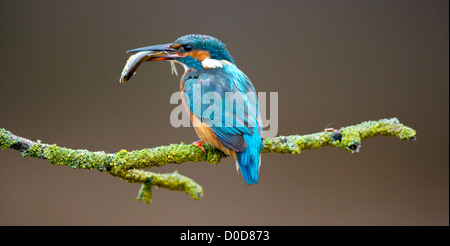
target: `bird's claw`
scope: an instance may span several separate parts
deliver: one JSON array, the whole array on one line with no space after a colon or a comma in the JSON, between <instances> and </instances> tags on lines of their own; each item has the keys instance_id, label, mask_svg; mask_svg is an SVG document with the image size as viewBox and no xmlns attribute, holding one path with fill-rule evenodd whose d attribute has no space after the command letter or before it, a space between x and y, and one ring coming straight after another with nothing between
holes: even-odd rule
<instances>
[{"instance_id":1,"label":"bird's claw","mask_svg":"<svg viewBox=\"0 0 450 246\"><path fill-rule=\"evenodd\" d=\"M205 153L206 153L206 152L203 146L201 145L205 143L205 141L203 140L199 140L194 142L191 144L199 148Z\"/></svg>"}]
</instances>

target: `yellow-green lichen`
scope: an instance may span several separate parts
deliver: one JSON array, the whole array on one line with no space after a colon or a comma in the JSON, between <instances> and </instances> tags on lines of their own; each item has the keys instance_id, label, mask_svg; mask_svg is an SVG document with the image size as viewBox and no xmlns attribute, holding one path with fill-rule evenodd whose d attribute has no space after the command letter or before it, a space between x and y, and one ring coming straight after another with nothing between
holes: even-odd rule
<instances>
[{"instance_id":1,"label":"yellow-green lichen","mask_svg":"<svg viewBox=\"0 0 450 246\"><path fill-rule=\"evenodd\" d=\"M142 183L139 193L137 197L138 200L143 200L147 203L150 203L153 192L152 191L152 186L155 186L159 188L163 188L171 190L183 191L189 195L194 199L200 199L203 195L203 188L193 180L187 177L180 174L176 171L170 173L162 174L145 171L136 169L128 170L128 171L121 177L130 182Z\"/></svg>"},{"instance_id":2,"label":"yellow-green lichen","mask_svg":"<svg viewBox=\"0 0 450 246\"><path fill-rule=\"evenodd\" d=\"M331 132L325 131L307 135L301 135L281 136L274 138L268 138L263 140L263 153L272 152L297 154L301 153L301 150L310 149L315 149L326 146L335 146L351 152L358 152L361 145L362 140L375 136L381 135L386 136L396 136L403 140L415 139L416 133L414 130L400 123L395 117L391 119L382 119L378 121L367 121L360 124L341 128Z\"/></svg>"},{"instance_id":3,"label":"yellow-green lichen","mask_svg":"<svg viewBox=\"0 0 450 246\"><path fill-rule=\"evenodd\" d=\"M122 150L114 154L108 154L102 151L96 152L85 150L75 150L54 145L50 145L21 138L4 129L0 129L0 149L12 148L21 151L24 157L33 157L46 159L52 164L67 166L76 169L96 169L107 172L112 175L120 178L129 182L142 184L137 199L150 204L153 191L153 186L173 190L183 191L188 194L194 199L200 199L203 195L203 188L193 180L176 172L163 174L155 173L142 170L148 168L161 166L169 163L178 164L189 162L209 162L217 165L223 157L227 157L224 153L209 144L203 144L206 154L193 145L184 143L132 151ZM324 131L307 135L300 135L282 136L264 139L262 153L268 152L298 154L305 149L315 149L326 146L335 146L351 152L359 151L362 140L378 135L398 137L402 140L411 140L416 138L416 131L400 123L396 118L373 121L367 121L360 124L330 131Z\"/></svg>"},{"instance_id":4,"label":"yellow-green lichen","mask_svg":"<svg viewBox=\"0 0 450 246\"><path fill-rule=\"evenodd\" d=\"M139 201L143 201L147 204L151 203L153 194L151 181L146 182L142 183L141 187L136 198Z\"/></svg>"},{"instance_id":5,"label":"yellow-green lichen","mask_svg":"<svg viewBox=\"0 0 450 246\"><path fill-rule=\"evenodd\" d=\"M2 128L0 130L0 148L3 149L12 148L10 147L18 143L18 140L16 139L12 139L11 137L11 133L8 131Z\"/></svg>"}]
</instances>

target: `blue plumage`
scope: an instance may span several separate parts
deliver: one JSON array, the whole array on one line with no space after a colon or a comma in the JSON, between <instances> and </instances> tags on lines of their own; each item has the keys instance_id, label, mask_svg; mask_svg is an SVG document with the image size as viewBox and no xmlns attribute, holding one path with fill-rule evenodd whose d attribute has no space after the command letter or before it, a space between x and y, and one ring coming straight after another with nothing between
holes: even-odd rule
<instances>
[{"instance_id":1,"label":"blue plumage","mask_svg":"<svg viewBox=\"0 0 450 246\"><path fill-rule=\"evenodd\" d=\"M262 129L255 89L248 77L233 64L223 64L222 68L207 69L200 71L189 71L183 76L182 81L187 104L191 112L204 123L210 126L213 131L224 146L236 152L238 165L247 184L253 184L258 182L260 159L260 153L262 146L262 139L261 133ZM202 100L195 100L196 87L198 95L206 95L209 93L216 93L219 100L211 100L209 103ZM204 114L209 110L215 109L215 113L219 112L220 120L217 115ZM193 76L194 73L199 75Z\"/></svg>"},{"instance_id":2,"label":"blue plumage","mask_svg":"<svg viewBox=\"0 0 450 246\"><path fill-rule=\"evenodd\" d=\"M259 177L260 153L262 146L261 136L257 130L253 135L244 134L243 136L245 141L247 144L247 148L242 152L237 152L237 161L243 177L247 184L257 184Z\"/></svg>"},{"instance_id":3,"label":"blue plumage","mask_svg":"<svg viewBox=\"0 0 450 246\"><path fill-rule=\"evenodd\" d=\"M129 52L152 52L137 57L150 57L146 61L168 60L180 62L184 66L185 71L180 83L184 103L193 123L197 134L202 141L195 144L201 148L201 142L205 141L220 149L225 153L234 157L243 177L247 184L255 184L259 181L260 152L262 148L262 123L259 111L255 88L248 77L236 66L229 52L221 41L213 37L205 35L191 34L179 38L172 43L152 46L135 49Z\"/></svg>"}]
</instances>

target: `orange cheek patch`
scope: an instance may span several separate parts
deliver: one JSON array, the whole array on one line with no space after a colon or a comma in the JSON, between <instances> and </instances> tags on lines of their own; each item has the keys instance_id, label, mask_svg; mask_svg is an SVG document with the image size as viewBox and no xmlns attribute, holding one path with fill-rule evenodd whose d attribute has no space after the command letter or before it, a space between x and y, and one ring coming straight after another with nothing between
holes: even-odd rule
<instances>
[{"instance_id":1,"label":"orange cheek patch","mask_svg":"<svg viewBox=\"0 0 450 246\"><path fill-rule=\"evenodd\" d=\"M182 45L177 44L172 44L171 47L175 49L181 48L179 47Z\"/></svg>"},{"instance_id":2,"label":"orange cheek patch","mask_svg":"<svg viewBox=\"0 0 450 246\"><path fill-rule=\"evenodd\" d=\"M185 54L192 57L197 60L201 62L207 58L210 58L210 55L208 51L199 50L196 50L185 53Z\"/></svg>"}]
</instances>

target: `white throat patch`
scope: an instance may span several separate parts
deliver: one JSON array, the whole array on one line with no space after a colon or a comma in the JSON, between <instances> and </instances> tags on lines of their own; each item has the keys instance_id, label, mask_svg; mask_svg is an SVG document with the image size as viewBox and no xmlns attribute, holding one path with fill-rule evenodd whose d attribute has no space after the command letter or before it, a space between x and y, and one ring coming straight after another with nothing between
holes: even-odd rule
<instances>
[{"instance_id":1,"label":"white throat patch","mask_svg":"<svg viewBox=\"0 0 450 246\"><path fill-rule=\"evenodd\" d=\"M204 69L205 68L222 68L223 66L222 61L214 59L209 58L205 58L207 59L204 59L201 63Z\"/></svg>"}]
</instances>

